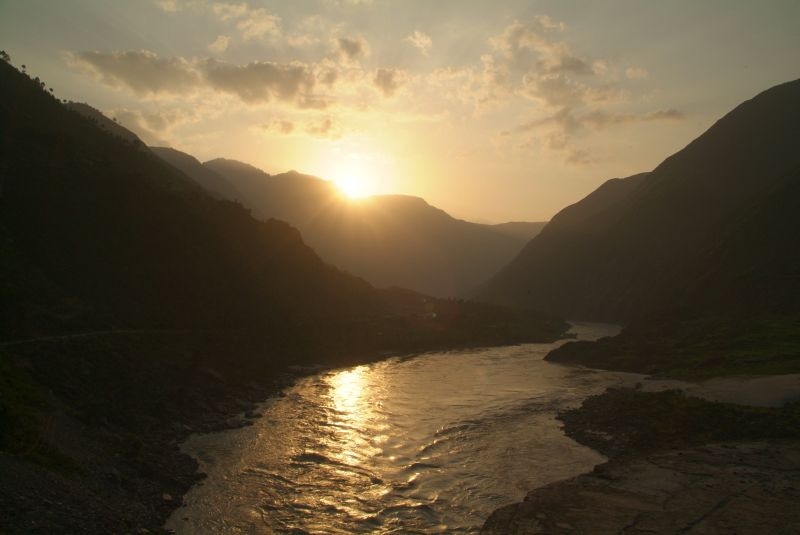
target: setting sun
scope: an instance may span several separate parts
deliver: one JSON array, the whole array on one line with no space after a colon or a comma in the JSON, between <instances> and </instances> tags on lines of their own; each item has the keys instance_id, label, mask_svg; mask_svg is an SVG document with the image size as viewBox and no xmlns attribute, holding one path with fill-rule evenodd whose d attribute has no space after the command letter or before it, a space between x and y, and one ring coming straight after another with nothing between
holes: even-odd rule
<instances>
[{"instance_id":1,"label":"setting sun","mask_svg":"<svg viewBox=\"0 0 800 535\"><path fill-rule=\"evenodd\" d=\"M334 181L339 190L350 199L358 199L370 195L367 181L361 176L355 173L351 173L343 176L343 177L334 179Z\"/></svg>"},{"instance_id":2,"label":"setting sun","mask_svg":"<svg viewBox=\"0 0 800 535\"><path fill-rule=\"evenodd\" d=\"M373 159L360 153L349 153L337 158L334 163L328 165L324 175L331 180L348 199L357 199L377 194L376 181L378 174L373 163Z\"/></svg>"}]
</instances>

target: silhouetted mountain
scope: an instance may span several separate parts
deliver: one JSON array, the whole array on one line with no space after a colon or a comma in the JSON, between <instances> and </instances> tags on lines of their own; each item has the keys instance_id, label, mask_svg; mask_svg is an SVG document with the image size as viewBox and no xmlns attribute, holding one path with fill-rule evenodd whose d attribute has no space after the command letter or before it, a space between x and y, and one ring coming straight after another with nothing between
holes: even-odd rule
<instances>
[{"instance_id":1,"label":"silhouetted mountain","mask_svg":"<svg viewBox=\"0 0 800 535\"><path fill-rule=\"evenodd\" d=\"M137 135L114 120L110 119L101 112L95 108L86 103L72 102L67 102L66 107L80 114L89 119L102 129L129 142L137 144L143 148L146 146Z\"/></svg>"},{"instance_id":2,"label":"silhouetted mountain","mask_svg":"<svg viewBox=\"0 0 800 535\"><path fill-rule=\"evenodd\" d=\"M0 337L15 337L91 328L250 328L276 332L283 338L299 335L286 327L301 329L303 339L339 337L336 348L388 346L414 338L424 345L477 343L475 328L441 327L436 320L410 327L404 318L386 319L395 313L391 293L377 291L366 282L326 264L302 240L299 232L280 220L257 221L238 203L215 199L183 173L134 141L99 127L98 121L65 107L25 75L0 62L0 305ZM535 336L536 326L561 331L559 323L527 314L528 335L519 330L513 338ZM274 178L277 183L303 182L317 188L328 183L291 173ZM416 314L422 316L430 307L446 309L451 304L419 296ZM459 303L465 317L491 310L483 306ZM490 328L484 342L497 341L501 330ZM427 208L425 202L415 200L412 204Z\"/></svg>"},{"instance_id":3,"label":"silhouetted mountain","mask_svg":"<svg viewBox=\"0 0 800 535\"><path fill-rule=\"evenodd\" d=\"M240 201L242 196L240 192L227 180L215 172L204 165L191 155L176 150L168 147L150 147L150 150L159 157L172 165L195 181L213 196L222 199L232 201Z\"/></svg>"},{"instance_id":4,"label":"silhouetted mountain","mask_svg":"<svg viewBox=\"0 0 800 535\"><path fill-rule=\"evenodd\" d=\"M433 295L446 296L462 295L511 259L528 239L536 233L536 223L516 223L505 226L483 225L456 219L416 197L400 195L381 195L353 201L346 200L331 182L293 171L271 176L249 165L230 160L218 159L204 164L228 179L242 194L243 203L259 218L275 217L289 222L300 230L304 238L324 259L381 287L402 286Z\"/></svg>"},{"instance_id":5,"label":"silhouetted mountain","mask_svg":"<svg viewBox=\"0 0 800 535\"><path fill-rule=\"evenodd\" d=\"M0 114L3 165L0 222L4 239L3 272L10 276L2 287L4 327L21 332L43 327L42 313L52 322L157 327L225 327L263 324L293 318L375 313L381 300L367 283L327 266L302 241L298 232L281 221L256 222L240 205L213 200L184 175L151 153L140 151L137 145L108 133L39 90L25 76L3 63ZM74 317L86 313L91 319Z\"/></svg>"},{"instance_id":6,"label":"silhouetted mountain","mask_svg":"<svg viewBox=\"0 0 800 535\"><path fill-rule=\"evenodd\" d=\"M537 236L548 222L508 222L506 223L494 224L490 225L491 228L506 235L527 241Z\"/></svg>"},{"instance_id":7,"label":"silhouetted mountain","mask_svg":"<svg viewBox=\"0 0 800 535\"><path fill-rule=\"evenodd\" d=\"M490 301L537 308L575 318L624 321L667 310L747 310L794 306L800 301L783 297L796 292L798 281L796 234L800 229L793 211L798 207L797 174L800 162L800 80L777 86L738 106L680 152L670 157L649 173L607 183L582 201L560 212L518 256L483 288L481 297Z\"/></svg>"}]
</instances>

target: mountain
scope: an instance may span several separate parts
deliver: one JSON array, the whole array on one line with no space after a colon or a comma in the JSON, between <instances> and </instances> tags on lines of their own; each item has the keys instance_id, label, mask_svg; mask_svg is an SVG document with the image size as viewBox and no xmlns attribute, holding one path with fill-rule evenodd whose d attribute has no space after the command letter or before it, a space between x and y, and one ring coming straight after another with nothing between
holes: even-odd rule
<instances>
[{"instance_id":1,"label":"mountain","mask_svg":"<svg viewBox=\"0 0 800 535\"><path fill-rule=\"evenodd\" d=\"M536 308L573 318L629 322L644 315L671 310L760 310L792 305L783 295L794 294L797 287L796 234L800 228L792 214L797 205L797 173L800 166L800 80L773 87L734 109L688 146L665 160L651 172L608 182L580 202L563 210L504 268L481 289L479 296L487 301Z\"/></svg>"},{"instance_id":2,"label":"mountain","mask_svg":"<svg viewBox=\"0 0 800 535\"><path fill-rule=\"evenodd\" d=\"M139 145L144 149L145 145L137 135L114 120L110 119L97 109L86 103L73 102L69 102L65 104L67 108L80 114L92 121L100 128L108 132L113 135L132 143Z\"/></svg>"},{"instance_id":3,"label":"mountain","mask_svg":"<svg viewBox=\"0 0 800 535\"><path fill-rule=\"evenodd\" d=\"M227 180L212 170L205 166L195 158L187 154L168 147L150 147L150 150L163 160L169 163L196 182L213 196L217 198L232 201L240 201L242 197L241 193Z\"/></svg>"},{"instance_id":4,"label":"mountain","mask_svg":"<svg viewBox=\"0 0 800 535\"><path fill-rule=\"evenodd\" d=\"M381 195L353 201L345 199L331 182L293 171L277 175L269 175L250 165L231 160L217 159L204 163L207 167L229 180L242 194L242 202L251 209L256 217L286 220L300 230L304 238L324 259L345 270L363 277L378 287L402 286L436 296L452 296L463 295L511 259L537 231L537 223L517 223L495 226L472 223L454 218L417 197L400 195Z\"/></svg>"},{"instance_id":5,"label":"mountain","mask_svg":"<svg viewBox=\"0 0 800 535\"><path fill-rule=\"evenodd\" d=\"M342 352L375 345L452 344L476 343L480 317L487 320L484 343L510 332L492 324L500 319L523 337L538 336L538 326L552 325L560 333L560 322L464 302L457 305L461 319L443 327L437 318L453 308L453 304L415 293L398 300L396 293L376 290L365 281L325 263L289 224L273 219L257 220L238 203L216 199L185 174L131 139L109 131L97 120L61 104L26 76L4 62L0 64L0 319L0 338L16 338L99 329L253 329L291 341L295 339L330 344ZM285 184L303 182L318 189L328 182L293 174L274 179ZM407 316L421 317L436 310L426 321L409 322ZM192 160L163 150L185 166ZM428 206L419 199L411 202L427 214Z\"/></svg>"},{"instance_id":6,"label":"mountain","mask_svg":"<svg viewBox=\"0 0 800 535\"><path fill-rule=\"evenodd\" d=\"M510 222L490 225L492 229L512 237L515 237L527 241L539 234L546 224L546 222L518 222Z\"/></svg>"},{"instance_id":7,"label":"mountain","mask_svg":"<svg viewBox=\"0 0 800 535\"><path fill-rule=\"evenodd\" d=\"M2 106L0 110L3 171L0 223L4 245L3 270L9 281L3 287L4 326L22 332L44 327L47 322L137 327L191 328L200 327L262 326L278 319L375 313L380 299L366 282L342 273L321 261L288 224L277 221L256 222L240 205L214 200L182 173L128 139L114 135L34 88L27 78L3 63Z\"/></svg>"}]
</instances>

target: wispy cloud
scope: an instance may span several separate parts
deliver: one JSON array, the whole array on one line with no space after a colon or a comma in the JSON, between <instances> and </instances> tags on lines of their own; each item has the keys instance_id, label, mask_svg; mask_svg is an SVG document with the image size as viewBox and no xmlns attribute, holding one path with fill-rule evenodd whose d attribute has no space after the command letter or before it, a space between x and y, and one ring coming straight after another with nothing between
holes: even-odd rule
<instances>
[{"instance_id":1,"label":"wispy cloud","mask_svg":"<svg viewBox=\"0 0 800 535\"><path fill-rule=\"evenodd\" d=\"M428 56L433 44L431 37L425 33L417 30L415 30L412 34L403 39L403 41L418 49L424 56Z\"/></svg>"},{"instance_id":2,"label":"wispy cloud","mask_svg":"<svg viewBox=\"0 0 800 535\"><path fill-rule=\"evenodd\" d=\"M246 3L237 4L227 3L214 3L211 7L213 13L222 21L233 21L241 34L244 40L260 38L277 37L281 35L281 18L263 8L252 8Z\"/></svg>"},{"instance_id":3,"label":"wispy cloud","mask_svg":"<svg viewBox=\"0 0 800 535\"><path fill-rule=\"evenodd\" d=\"M231 41L229 37L223 35L219 35L212 43L207 46L208 50L215 54L221 54L225 52L229 46Z\"/></svg>"},{"instance_id":4,"label":"wispy cloud","mask_svg":"<svg viewBox=\"0 0 800 535\"><path fill-rule=\"evenodd\" d=\"M625 70L625 74L628 79L645 79L649 77L649 73L646 69L639 67L629 67Z\"/></svg>"}]
</instances>

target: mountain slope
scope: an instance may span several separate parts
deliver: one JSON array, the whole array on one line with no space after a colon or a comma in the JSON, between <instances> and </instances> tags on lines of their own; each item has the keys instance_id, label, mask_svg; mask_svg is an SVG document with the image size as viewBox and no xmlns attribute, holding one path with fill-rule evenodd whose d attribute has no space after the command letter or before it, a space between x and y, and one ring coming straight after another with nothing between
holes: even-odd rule
<instances>
[{"instance_id":1,"label":"mountain slope","mask_svg":"<svg viewBox=\"0 0 800 535\"><path fill-rule=\"evenodd\" d=\"M216 198L232 201L240 201L242 196L240 192L228 181L217 173L205 166L195 158L187 154L168 147L149 147L151 151L159 157L172 165L195 181Z\"/></svg>"},{"instance_id":2,"label":"mountain slope","mask_svg":"<svg viewBox=\"0 0 800 535\"><path fill-rule=\"evenodd\" d=\"M367 283L327 266L302 241L298 232L281 221L257 222L239 205L214 200L170 165L131 142L111 135L34 87L29 79L6 64L0 64L3 83L0 92L0 150L2 154L2 196L0 200L0 236L4 236L4 313L19 332L41 327L47 322L37 315L46 310L52 322L144 327L222 327L266 324L279 318L368 313L377 310L379 298ZM21 272L32 274L26 283L12 276ZM77 317L88 312L92 319Z\"/></svg>"},{"instance_id":3,"label":"mountain slope","mask_svg":"<svg viewBox=\"0 0 800 535\"><path fill-rule=\"evenodd\" d=\"M87 118L99 127L113 135L140 146L143 148L146 147L139 137L134 133L115 121L108 118L100 111L86 103L72 102L66 104L67 108L80 114Z\"/></svg>"},{"instance_id":4,"label":"mountain slope","mask_svg":"<svg viewBox=\"0 0 800 535\"><path fill-rule=\"evenodd\" d=\"M722 298L731 292L719 289L713 298L709 282L736 279L732 264L717 261L711 269L709 262L724 240L738 240L735 228L746 214L765 211L775 192L790 185L800 160L800 80L777 86L738 106L680 152L670 157L650 173L606 184L580 203L561 212L523 250L516 259L488 282L479 295L489 301L537 308L575 318L620 321L626 322L645 313L671 308L726 307L732 300ZM777 289L777 283L768 278L770 260L781 265L786 256L760 257L742 244L727 246L745 259L753 275L750 282ZM795 249L790 240L797 227L778 234L762 234L760 227L754 230L772 251Z\"/></svg>"},{"instance_id":5,"label":"mountain slope","mask_svg":"<svg viewBox=\"0 0 800 535\"><path fill-rule=\"evenodd\" d=\"M288 221L300 230L304 238L324 259L381 287L402 286L433 295L452 296L464 294L512 258L536 231L535 224L520 224L513 230L459 220L415 197L400 195L383 195L352 201L346 200L332 183L315 177L294 172L271 176L249 165L230 160L218 159L204 164L226 178L242 192L243 202L260 218L274 217Z\"/></svg>"},{"instance_id":6,"label":"mountain slope","mask_svg":"<svg viewBox=\"0 0 800 535\"><path fill-rule=\"evenodd\" d=\"M510 222L490 225L492 229L507 235L528 241L539 234L546 224L546 222L518 222Z\"/></svg>"}]
</instances>

